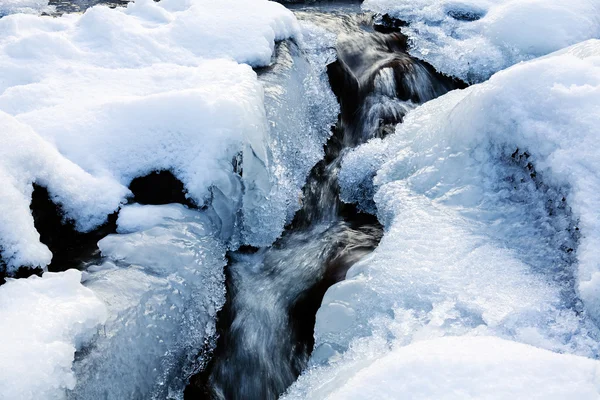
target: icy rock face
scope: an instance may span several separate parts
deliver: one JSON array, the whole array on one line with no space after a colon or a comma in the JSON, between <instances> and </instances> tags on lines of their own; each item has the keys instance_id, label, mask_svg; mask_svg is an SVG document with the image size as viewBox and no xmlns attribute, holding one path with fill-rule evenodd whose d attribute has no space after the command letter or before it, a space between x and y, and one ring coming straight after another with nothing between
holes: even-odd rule
<instances>
[{"instance_id":1,"label":"icy rock face","mask_svg":"<svg viewBox=\"0 0 600 400\"><path fill-rule=\"evenodd\" d=\"M42 12L48 12L53 10L53 8L47 4L50 2L47 0L3 0L0 3L0 18L10 14L21 13L38 14Z\"/></svg>"},{"instance_id":2,"label":"icy rock face","mask_svg":"<svg viewBox=\"0 0 600 400\"><path fill-rule=\"evenodd\" d=\"M600 396L598 368L600 362L582 357L554 353L534 347L492 337L462 337L426 340L392 350L388 355L373 358L369 363L352 365L333 379L328 373L319 377L322 386L293 391L283 399L328 399L332 400L409 398L422 400L431 399L457 400L466 398L491 399L525 398L530 399L596 399ZM301 377L300 385L306 379Z\"/></svg>"},{"instance_id":3,"label":"icy rock face","mask_svg":"<svg viewBox=\"0 0 600 400\"><path fill-rule=\"evenodd\" d=\"M273 65L259 73L259 79L265 90L265 106L269 127L268 147L271 170L270 174L278 184L272 186L268 200L245 194L245 204L247 208L244 217L247 239L251 239L254 245L269 245L282 231L286 223L290 222L301 205L301 190L311 169L323 156L323 147L331 134L331 127L336 123L339 112L339 105L329 86L326 68L328 64L335 60L335 35L330 32L311 23L304 22L300 24L302 35L297 44L292 42L284 42L279 45Z\"/></svg>"},{"instance_id":4,"label":"icy rock face","mask_svg":"<svg viewBox=\"0 0 600 400\"><path fill-rule=\"evenodd\" d=\"M408 26L401 29L411 40L411 54L430 63L440 72L451 75L472 83L481 82L496 72L516 63L544 55L584 40L600 37L600 5L594 0L577 0L566 2L559 0L417 0L365 0L363 8L407 22Z\"/></svg>"},{"instance_id":5,"label":"icy rock face","mask_svg":"<svg viewBox=\"0 0 600 400\"><path fill-rule=\"evenodd\" d=\"M94 294L91 290L81 285L81 272L74 270L58 273L45 273L42 278L35 276L26 279L10 280L0 288L0 398L8 400L62 399L66 390L74 388L76 380L71 368L76 349L79 349L90 340L107 317L106 307Z\"/></svg>"},{"instance_id":6,"label":"icy rock face","mask_svg":"<svg viewBox=\"0 0 600 400\"><path fill-rule=\"evenodd\" d=\"M204 213L190 210L180 205L148 206L131 205L122 209L118 222L120 234L111 235L100 241L99 246L106 261L100 265L88 267L85 284L107 305L108 318L93 344L80 352L73 366L78 384L66 397L76 399L153 399L180 398L187 377L197 363L206 362L195 358L201 351L210 349L215 332L215 317L225 300L224 277L223 268L226 262L224 257L226 249L223 243L214 238L216 231L211 219Z\"/></svg>"},{"instance_id":7,"label":"icy rock face","mask_svg":"<svg viewBox=\"0 0 600 400\"><path fill-rule=\"evenodd\" d=\"M44 266L50 261L50 253L39 241L28 210L32 181L48 186L51 195L62 207L79 230L86 231L99 225L124 202L129 192L126 187L132 179L155 170L169 169L183 182L190 198L201 206L216 201L226 235L245 230L244 222L235 220L239 207L252 216L258 204L268 203L269 195L277 180L271 173L291 161L279 159L284 165L271 165L268 148L269 128L263 102L263 89L251 67L270 64L276 40L301 35L293 13L278 4L262 0L243 1L169 0L158 3L149 0L132 3L126 8L93 7L81 15L65 15L57 19L18 14L0 19L0 123L0 139L7 154L0 162L0 173L11 178L0 189L1 219L0 248L10 270L21 265ZM232 159L241 152L244 164L243 178L234 170ZM253 244L268 239L255 240L251 229L244 239ZM306 134L307 140L322 141L322 133L315 139ZM273 229L269 233L271 242L277 235ZM282 216L290 211L276 207Z\"/></svg>"},{"instance_id":8,"label":"icy rock face","mask_svg":"<svg viewBox=\"0 0 600 400\"><path fill-rule=\"evenodd\" d=\"M451 92L412 111L389 138L370 141L345 157L339 180L347 199L352 199L356 183L375 175L377 215L386 228L383 240L373 254L351 268L346 280L330 288L318 313L315 330L316 346L312 364L333 363L329 371L337 377L353 365L368 363L374 354L386 353L390 348L441 336L494 335L553 351L598 357L598 330L588 317L600 321L600 300L598 296L599 256L596 245L600 229L597 216L600 181L598 136L600 97L600 41L591 40L544 58L515 66L493 76L488 82L460 91ZM333 378L319 378L324 367L317 367L299 384L314 388Z\"/></svg>"}]
</instances>

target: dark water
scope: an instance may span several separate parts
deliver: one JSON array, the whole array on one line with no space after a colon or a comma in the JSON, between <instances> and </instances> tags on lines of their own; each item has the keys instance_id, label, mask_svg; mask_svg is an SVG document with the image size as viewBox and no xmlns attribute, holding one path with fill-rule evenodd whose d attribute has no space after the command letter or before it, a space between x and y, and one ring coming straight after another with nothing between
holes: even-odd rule
<instances>
[{"instance_id":1,"label":"dark water","mask_svg":"<svg viewBox=\"0 0 600 400\"><path fill-rule=\"evenodd\" d=\"M219 315L220 338L212 360L206 369L193 377L186 391L186 399L275 399L289 387L306 366L312 350L315 316L327 288L343 279L349 268L375 248L382 236L382 228L374 216L360 213L352 206L340 201L337 177L343 155L349 149L374 137L384 136L407 112L418 104L443 94L454 87L454 83L438 75L431 68L406 54L406 37L394 32L386 34L375 32L370 15L361 14L358 5L330 4L294 7L297 17L323 27L339 35L337 47L338 60L328 67L330 83L341 105L340 119L326 147L326 157L313 168L303 191L303 206L280 240L270 248L231 254L227 274L228 302Z\"/></svg>"}]
</instances>

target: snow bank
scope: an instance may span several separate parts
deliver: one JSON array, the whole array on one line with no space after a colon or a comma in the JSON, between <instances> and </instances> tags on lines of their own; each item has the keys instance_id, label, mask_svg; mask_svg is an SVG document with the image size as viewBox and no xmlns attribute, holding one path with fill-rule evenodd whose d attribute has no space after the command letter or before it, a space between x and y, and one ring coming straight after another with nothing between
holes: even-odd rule
<instances>
[{"instance_id":1,"label":"snow bank","mask_svg":"<svg viewBox=\"0 0 600 400\"><path fill-rule=\"evenodd\" d=\"M493 335L557 352L598 358L598 327L588 318L600 322L599 255L597 245L599 241L600 145L600 40L591 40L543 58L515 66L493 76L488 82L449 93L410 112L392 136L359 147L344 159L340 176L343 197L348 201L362 200L356 189L372 181L378 218L385 226L385 234L377 250L349 270L346 280L330 288L317 315L315 331L316 349L312 357L313 365L340 360L335 373L345 373L345 356L362 365L388 348L442 336ZM308 373L306 386L318 379L319 372ZM351 350L362 346L363 352Z\"/></svg>"},{"instance_id":2,"label":"snow bank","mask_svg":"<svg viewBox=\"0 0 600 400\"><path fill-rule=\"evenodd\" d=\"M216 328L215 324L216 314L225 302L224 272L226 246L215 237L217 231L208 215L179 205L147 206L131 205L121 210L118 222L119 231L128 233L111 235L98 242L102 255L106 257L104 263L87 268L85 285L107 304L108 318L92 346L85 350L73 365L78 384L67 396L74 399L128 399L133 398L156 399L172 398L183 391L186 378L198 363L207 362L204 358L196 360L197 355L212 348Z\"/></svg>"},{"instance_id":3,"label":"snow bank","mask_svg":"<svg viewBox=\"0 0 600 400\"><path fill-rule=\"evenodd\" d=\"M75 385L75 378L71 368L76 349L80 349L97 332L97 326L106 320L106 309L103 303L88 289L81 285L81 273L75 269L60 273L45 273L42 278L36 276L26 279L10 280L0 288L0 398L8 400L59 399L63 398L66 389L72 389Z\"/></svg>"},{"instance_id":4,"label":"snow bank","mask_svg":"<svg viewBox=\"0 0 600 400\"><path fill-rule=\"evenodd\" d=\"M422 399L503 399L516 398L539 399L597 399L600 395L600 376L598 372L598 361L570 355L561 355L529 346L491 337L460 337L421 341L405 347L396 348L387 355L378 357L366 365L355 365L333 376L331 370L321 371L322 375L317 386L302 388L303 378L284 399L288 400L305 398L338 400L347 399L395 399L399 398Z\"/></svg>"},{"instance_id":5,"label":"snow bank","mask_svg":"<svg viewBox=\"0 0 600 400\"><path fill-rule=\"evenodd\" d=\"M538 57L591 38L600 38L600 5L594 0L575 0L567 2L559 0L404 0L365 0L363 8L407 22L408 26L401 29L411 39L411 54L432 64L437 70L472 83L486 80L494 73L518 62Z\"/></svg>"},{"instance_id":6,"label":"snow bank","mask_svg":"<svg viewBox=\"0 0 600 400\"><path fill-rule=\"evenodd\" d=\"M0 188L1 219L0 250L10 269L23 265L44 266L51 260L48 250L40 243L28 210L32 181L48 186L49 192L82 231L93 229L122 204L129 193L127 186L132 179L155 170L170 169L184 184L189 196L200 205L214 204L223 221L224 236L232 236L234 229L242 230L243 239L251 244L271 243L280 232L290 211L284 207L264 207L279 179L275 170L304 177L308 171L294 169L293 161L273 157L269 148L272 127L265 111L263 87L250 67L270 64L275 41L300 35L299 27L292 13L281 5L263 0L244 1L169 0L158 3L148 0L130 3L127 8L92 7L85 14L48 18L25 15L11 15L0 20L0 141L4 152L0 166L0 171L11 183ZM275 219L277 226L259 234L248 227L257 220ZM320 144L327 135L313 128L304 132L304 142ZM300 186L294 180L295 190L288 190L282 202L287 205L296 203ZM232 165L232 161L240 153L242 157L243 178ZM248 218L237 221L235 216L241 207Z\"/></svg>"},{"instance_id":7,"label":"snow bank","mask_svg":"<svg viewBox=\"0 0 600 400\"><path fill-rule=\"evenodd\" d=\"M39 14L37 13L52 11L52 7L48 6L49 0L3 0L0 3L0 18L9 14L22 13Z\"/></svg>"}]
</instances>

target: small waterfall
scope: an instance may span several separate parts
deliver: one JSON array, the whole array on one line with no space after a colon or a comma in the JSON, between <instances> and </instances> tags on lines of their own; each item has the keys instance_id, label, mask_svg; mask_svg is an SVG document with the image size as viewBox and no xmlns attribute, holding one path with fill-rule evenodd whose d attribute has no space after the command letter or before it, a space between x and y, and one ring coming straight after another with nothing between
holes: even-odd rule
<instances>
[{"instance_id":1,"label":"small waterfall","mask_svg":"<svg viewBox=\"0 0 600 400\"><path fill-rule=\"evenodd\" d=\"M325 13L314 10L296 12L299 18L340 33L337 48L338 60L328 66L330 84L341 105L340 119L325 149L325 158L314 167L304 187L301 208L281 238L270 248L241 251L231 254L227 272L228 301L219 316L220 336L213 358L205 370L192 377L186 392L187 399L275 399L289 387L306 366L314 345L313 332L316 312L328 287L344 278L349 268L376 247L382 235L382 228L374 216L361 213L353 206L340 201L337 178L343 156L347 150L372 138L384 136L407 112L418 104L443 94L455 86L452 81L439 75L430 67L408 56L406 52L406 38L398 33L385 34L374 32L363 14Z\"/></svg>"}]
</instances>

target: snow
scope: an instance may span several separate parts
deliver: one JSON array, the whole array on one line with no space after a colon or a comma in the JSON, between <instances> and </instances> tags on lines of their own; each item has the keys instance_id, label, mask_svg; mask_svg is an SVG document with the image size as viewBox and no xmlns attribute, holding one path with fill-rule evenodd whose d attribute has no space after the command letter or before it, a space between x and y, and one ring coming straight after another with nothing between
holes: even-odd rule
<instances>
[{"instance_id":1,"label":"snow","mask_svg":"<svg viewBox=\"0 0 600 400\"><path fill-rule=\"evenodd\" d=\"M0 248L10 271L20 266L46 266L51 260L47 247L40 243L28 208L32 181L44 185L81 232L93 229L106 220L106 216L119 208L130 194L127 185L134 178L156 170L170 170L184 183L188 196L200 206L212 206L222 221L221 236L236 244L268 245L275 240L298 205L298 196L306 175L318 157L318 151L300 162L291 157L306 148L319 150L329 135L329 124L334 123L337 109L333 95L326 85L325 59L317 57L316 46L324 45L312 39L302 41L302 32L310 33L310 28L301 28L290 11L278 4L264 0L245 1L169 0L158 3L148 0L131 3L125 8L92 7L81 15L70 14L55 18L18 14L0 18L0 139L4 151L0 171L11 183L0 188L1 209ZM309 56L279 85L288 86L289 115L302 115L301 124L291 119L276 120L275 112L284 106L275 104L251 68L270 64L276 41L294 36ZM285 150L274 150L288 131L299 138L286 144ZM232 160L241 154L243 177L232 167ZM314 95L311 103L303 97ZM294 58L302 60L301 51Z\"/></svg>"},{"instance_id":2,"label":"snow","mask_svg":"<svg viewBox=\"0 0 600 400\"><path fill-rule=\"evenodd\" d=\"M353 365L342 372L335 374L330 370L322 371L318 386L307 388L302 392L296 389L283 398L287 400L306 398L335 400L350 399L396 399L400 398L421 399L503 399L516 398L539 399L597 399L600 395L600 376L598 372L599 362L582 357L558 354L494 337L456 337L421 341L404 347L399 347L382 356L376 357L366 365Z\"/></svg>"},{"instance_id":3,"label":"snow","mask_svg":"<svg viewBox=\"0 0 600 400\"><path fill-rule=\"evenodd\" d=\"M11 14L20 13L24 13L37 14L43 12L48 12L53 10L53 8L47 4L50 2L47 0L3 0L0 3L0 18L7 15Z\"/></svg>"},{"instance_id":4,"label":"snow","mask_svg":"<svg viewBox=\"0 0 600 400\"><path fill-rule=\"evenodd\" d=\"M82 354L73 365L78 384L66 397L77 399L116 399L137 398L152 399L179 398L185 385L185 380L198 363L206 362L205 354L197 361L197 355L214 347L216 314L225 302L224 273L226 246L216 238L216 230L211 218L205 213L188 209L180 204L156 206L133 205L124 207L119 216L118 224L121 234L110 235L100 241L99 246L104 258L102 263L87 268L85 286L90 289L105 303L108 310L108 318L95 341Z\"/></svg>"},{"instance_id":5,"label":"snow","mask_svg":"<svg viewBox=\"0 0 600 400\"><path fill-rule=\"evenodd\" d=\"M516 63L538 57L591 38L600 38L600 5L594 0L575 0L567 2L560 0L409 0L365 0L363 8L407 22L409 25L401 30L409 37L411 44L411 54L432 64L437 70L472 83L484 81L493 74Z\"/></svg>"},{"instance_id":6,"label":"snow","mask_svg":"<svg viewBox=\"0 0 600 400\"><path fill-rule=\"evenodd\" d=\"M103 323L107 317L106 307L90 290L81 285L81 271L69 270L61 273L45 273L42 278L35 276L26 279L10 280L0 288L0 356L0 398L8 400L62 399L66 389L72 389L75 385L75 378L71 366L76 351L92 338L96 332L98 325Z\"/></svg>"},{"instance_id":7,"label":"snow","mask_svg":"<svg viewBox=\"0 0 600 400\"><path fill-rule=\"evenodd\" d=\"M597 358L599 353L597 323L600 319L598 234L600 230L597 214L600 179L599 133L600 87L600 40L590 40L540 59L516 65L491 77L490 81L446 94L411 111L390 137L372 140L345 156L340 175L342 197L347 201L364 201L356 189L371 180L378 217L386 229L378 249L349 270L346 280L329 288L317 316L315 331L316 348L311 361L314 369L308 371L297 387L314 388L330 379L319 372L327 362L334 374L342 374L394 348L446 336L495 336L556 352Z\"/></svg>"}]
</instances>

